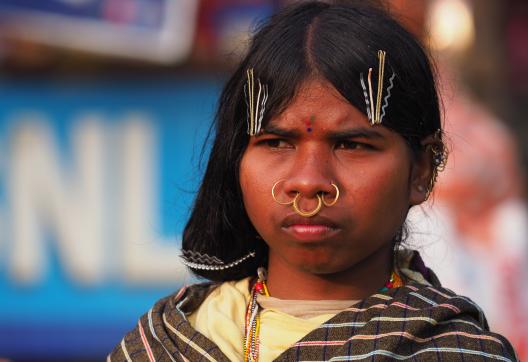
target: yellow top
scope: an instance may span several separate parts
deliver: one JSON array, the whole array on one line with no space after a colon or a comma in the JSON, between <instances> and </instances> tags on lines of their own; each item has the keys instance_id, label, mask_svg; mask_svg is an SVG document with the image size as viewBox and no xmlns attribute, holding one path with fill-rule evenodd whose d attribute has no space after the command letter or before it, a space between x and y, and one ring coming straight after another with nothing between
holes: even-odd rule
<instances>
[{"instance_id":1,"label":"yellow top","mask_svg":"<svg viewBox=\"0 0 528 362\"><path fill-rule=\"evenodd\" d=\"M243 361L243 346L246 310L250 295L249 288L250 277L239 281L229 282L224 282L209 295L195 312L188 317L189 322L195 329L214 342L231 361ZM276 298L264 297L259 296L259 304L263 305L260 299L267 299L261 314L259 361L272 361L293 344L346 307L351 305L356 301L295 301L323 312L317 315L303 310L296 316L279 311L274 306L278 305ZM320 308L325 302L329 302L332 307L328 308Z\"/></svg>"}]
</instances>

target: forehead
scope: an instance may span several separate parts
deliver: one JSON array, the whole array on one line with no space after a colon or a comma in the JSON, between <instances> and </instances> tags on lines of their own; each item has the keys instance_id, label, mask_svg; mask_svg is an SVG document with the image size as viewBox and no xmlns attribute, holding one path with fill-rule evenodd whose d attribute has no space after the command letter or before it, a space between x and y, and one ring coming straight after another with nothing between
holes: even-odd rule
<instances>
[{"instance_id":1,"label":"forehead","mask_svg":"<svg viewBox=\"0 0 528 362\"><path fill-rule=\"evenodd\" d=\"M317 127L335 127L370 126L370 123L365 115L350 103L327 81L315 79L307 81L300 87L297 93L288 106L282 113L270 120L269 126L276 127L286 127L290 128L302 127L308 122L313 123Z\"/></svg>"}]
</instances>

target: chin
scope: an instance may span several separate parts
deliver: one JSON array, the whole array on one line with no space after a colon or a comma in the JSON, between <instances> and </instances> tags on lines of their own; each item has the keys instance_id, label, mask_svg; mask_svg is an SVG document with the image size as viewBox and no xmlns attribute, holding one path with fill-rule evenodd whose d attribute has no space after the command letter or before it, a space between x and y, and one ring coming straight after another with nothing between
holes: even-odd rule
<instances>
[{"instance_id":1,"label":"chin","mask_svg":"<svg viewBox=\"0 0 528 362\"><path fill-rule=\"evenodd\" d=\"M346 270L351 267L350 262L345 265L337 261L335 257L326 258L319 255L314 256L316 257L310 258L300 258L295 261L296 268L305 272L316 275L325 275L338 273Z\"/></svg>"},{"instance_id":2,"label":"chin","mask_svg":"<svg viewBox=\"0 0 528 362\"><path fill-rule=\"evenodd\" d=\"M322 266L318 266L310 267L312 266L305 267L305 271L310 273L310 274L323 276L335 274L341 271L339 268L332 268L327 265L320 265Z\"/></svg>"}]
</instances>

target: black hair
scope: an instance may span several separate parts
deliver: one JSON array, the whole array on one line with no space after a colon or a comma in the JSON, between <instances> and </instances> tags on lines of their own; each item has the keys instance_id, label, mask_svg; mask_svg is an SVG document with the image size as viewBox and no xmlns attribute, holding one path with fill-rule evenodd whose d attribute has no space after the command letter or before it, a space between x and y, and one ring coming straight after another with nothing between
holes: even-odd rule
<instances>
[{"instance_id":1,"label":"black hair","mask_svg":"<svg viewBox=\"0 0 528 362\"><path fill-rule=\"evenodd\" d=\"M254 68L255 77L270 88L263 126L287 107L303 83L310 78L326 79L351 104L366 114L365 100L360 81L360 73L367 74L369 68L377 69L379 49L386 51L386 74L396 73L394 85L383 125L400 134L415 154L424 151L420 141L441 129L439 104L434 77L429 59L419 42L383 9L363 0L341 1L303 1L285 8L270 18L254 35L247 54L226 84L221 94L213 129L214 139L207 167L188 222L183 233L182 249L218 257L228 264L255 250L256 255L232 268L220 271L192 270L199 276L216 281L236 280L254 275L257 267L267 265L268 248L250 221L244 207L239 179L240 161L248 143L244 89L247 68ZM378 84L374 77L373 84Z\"/></svg>"}]
</instances>

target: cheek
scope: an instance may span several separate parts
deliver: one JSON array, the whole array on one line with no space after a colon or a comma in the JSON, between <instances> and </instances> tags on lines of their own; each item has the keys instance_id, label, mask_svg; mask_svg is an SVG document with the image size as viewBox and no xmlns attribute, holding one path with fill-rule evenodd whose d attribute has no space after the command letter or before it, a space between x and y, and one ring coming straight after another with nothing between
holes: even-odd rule
<instances>
[{"instance_id":1,"label":"cheek","mask_svg":"<svg viewBox=\"0 0 528 362\"><path fill-rule=\"evenodd\" d=\"M380 226L385 225L390 229L397 228L402 224L406 216L409 205L410 190L409 181L409 165L404 163L393 160L385 163L385 167L379 167L367 177L363 178L364 182L361 182L355 192L356 198L355 203L361 206L362 210L361 214L366 218L365 225L369 225L376 224ZM379 222L383 219L383 223Z\"/></svg>"},{"instance_id":2,"label":"cheek","mask_svg":"<svg viewBox=\"0 0 528 362\"><path fill-rule=\"evenodd\" d=\"M244 206L253 225L259 230L262 223L266 223L270 218L266 215L268 210L272 207L271 188L272 180L270 180L269 172L267 173L260 167L256 167L251 161L251 157L244 155L241 162L240 171L240 181L243 197Z\"/></svg>"}]
</instances>

